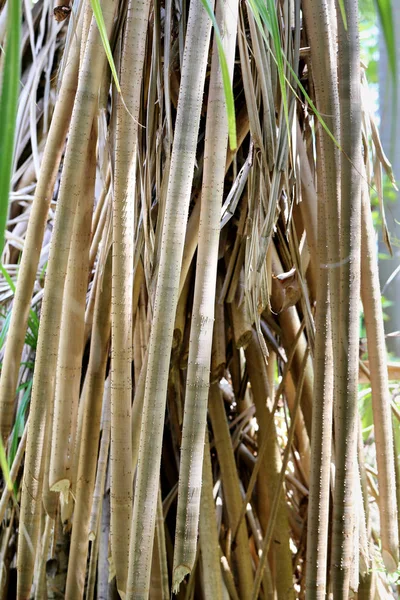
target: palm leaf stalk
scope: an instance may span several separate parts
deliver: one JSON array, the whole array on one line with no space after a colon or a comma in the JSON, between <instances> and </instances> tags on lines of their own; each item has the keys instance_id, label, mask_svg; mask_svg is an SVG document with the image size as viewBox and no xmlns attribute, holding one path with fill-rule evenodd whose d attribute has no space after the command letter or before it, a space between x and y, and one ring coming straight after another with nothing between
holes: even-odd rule
<instances>
[{"instance_id":1,"label":"palm leaf stalk","mask_svg":"<svg viewBox=\"0 0 400 600\"><path fill-rule=\"evenodd\" d=\"M334 595L340 598L347 598L349 593L351 564L356 556L353 543L356 507L354 501L356 497L357 457L357 395L359 350L358 333L359 328L358 317L360 298L361 205L361 79L358 34L358 2L344 1L347 20L347 29L341 15L337 14L340 117L340 139L344 154L341 158L341 182L340 295L339 360L335 365L335 391L334 408L336 461L334 498L333 505L332 559L332 582Z\"/></svg>"},{"instance_id":2,"label":"palm leaf stalk","mask_svg":"<svg viewBox=\"0 0 400 600\"><path fill-rule=\"evenodd\" d=\"M36 276L48 212L70 122L78 80L79 49L80 45L81 26L79 21L76 34L71 45L67 63L41 163L40 175L37 183L22 256L8 337L5 354L2 366L0 385L0 429L3 440L7 439L11 430L14 407L14 398L18 379L20 359L24 343L32 293Z\"/></svg>"},{"instance_id":3,"label":"palm leaf stalk","mask_svg":"<svg viewBox=\"0 0 400 600\"><path fill-rule=\"evenodd\" d=\"M96 99L105 63L97 25L92 21L86 48L84 61L76 95L65 159L57 209L53 241L47 273L47 284L42 306L37 355L32 392L29 426L26 453L20 522L23 533L19 538L18 564L20 576L18 582L18 598L22 600L29 597L34 567L34 552L37 544L43 479L43 457L47 454L43 443L46 438L48 423L49 406L53 400L55 367L61 317L62 298L76 205L83 184L85 161L81 159L81 153L85 156L96 108ZM103 7L109 35L113 24L115 6L111 3Z\"/></svg>"},{"instance_id":4,"label":"palm leaf stalk","mask_svg":"<svg viewBox=\"0 0 400 600\"><path fill-rule=\"evenodd\" d=\"M116 574L118 590L125 594L129 552L129 538L132 507L132 493L133 473L131 467L132 452L131 447L131 426L130 422L132 395L131 368L132 358L132 329L133 309L132 304L133 270L134 218L138 125L142 76L149 8L149 2L140 3L130 2L127 9L125 33L122 45L121 68L121 94L117 102L114 194L113 198L112 293L111 383L111 444L110 448L111 482L111 548Z\"/></svg>"},{"instance_id":5,"label":"palm leaf stalk","mask_svg":"<svg viewBox=\"0 0 400 600\"><path fill-rule=\"evenodd\" d=\"M135 488L127 594L127 598L147 598L155 522L156 502L158 487L157 467L160 463L162 434L167 387L169 363L173 332L173 321L170 317L177 309L179 277L184 241L184 229L187 220L201 106L211 29L211 23L200 2L193 2L190 8L187 37L182 68L182 78L172 154L162 240L162 252L160 260L152 326L150 340L138 465L137 483ZM147 523L140 518L147 506ZM191 120L186 120L186 114L191 114ZM195 65L191 60L196 55Z\"/></svg>"},{"instance_id":6,"label":"palm leaf stalk","mask_svg":"<svg viewBox=\"0 0 400 600\"><path fill-rule=\"evenodd\" d=\"M24 598L169 598L174 585L177 598L265 599L347 597L393 599L398 554L395 444L399 446L398 366L386 357L369 191L376 188L381 212L384 199L383 170L392 178L374 121L363 103L349 103L367 76L359 67L355 1L301 0L293 3L249 0L245 5L216 0L216 16L207 0L135 3L128 0L75 0L67 20L55 22L53 0L22 4L21 35L21 72L5 244L0 267L0 420L2 429L0 499L0 596ZM5 48L8 1L0 4L0 46ZM228 132L234 138L233 106L236 113L237 149L227 149ZM366 330L368 358L359 342L359 321ZM50 490L63 480L63 495ZM365 310L360 320L359 289ZM85 234L78 226L86 212ZM71 296L78 300L76 318Z\"/></svg>"},{"instance_id":7,"label":"palm leaf stalk","mask_svg":"<svg viewBox=\"0 0 400 600\"><path fill-rule=\"evenodd\" d=\"M221 204L222 200L228 135L228 126L220 61L215 39L214 43L208 104L200 216L199 237L193 307L193 316L191 326L183 424L178 502L177 530L175 535L174 572L173 588L177 591L184 576L193 569L196 552L200 506L203 457L204 446L203 441L206 423L214 318L215 295L217 271ZM224 51L228 58L228 69L231 81L233 76L238 10L237 1L217 5L217 19L224 42Z\"/></svg>"},{"instance_id":8,"label":"palm leaf stalk","mask_svg":"<svg viewBox=\"0 0 400 600\"><path fill-rule=\"evenodd\" d=\"M399 550L397 521L396 486L393 439L387 364L382 315L381 295L380 290L375 243L375 237L369 200L369 193L366 182L362 182L362 213L361 220L362 238L361 259L361 291L367 335L372 395L372 406L374 417L374 428L378 474L379 501L382 547L382 555L386 568L393 571L398 563L398 554Z\"/></svg>"}]
</instances>

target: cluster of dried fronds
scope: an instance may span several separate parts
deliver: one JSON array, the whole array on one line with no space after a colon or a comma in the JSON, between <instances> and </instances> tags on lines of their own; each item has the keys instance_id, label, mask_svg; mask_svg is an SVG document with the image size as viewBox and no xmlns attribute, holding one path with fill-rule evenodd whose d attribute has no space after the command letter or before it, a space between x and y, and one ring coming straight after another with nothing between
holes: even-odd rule
<instances>
[{"instance_id":1,"label":"cluster of dried fronds","mask_svg":"<svg viewBox=\"0 0 400 600\"><path fill-rule=\"evenodd\" d=\"M117 91L89 0L56 6L45 0L36 4L24 3L22 80L1 294L3 316L0 397L0 429L11 469L1 497L1 598L169 598L171 587L180 599L326 598L393 598L387 572L398 569L398 524L391 405L369 191L372 183L382 195L381 172L387 165L372 119L362 107L356 0L344 0L344 14L329 0L271 2L216 0L215 12L235 97L237 150L228 149L228 122L219 56L211 21L201 1L102 0L101 8L122 92ZM358 381L370 382L374 423L367 457L358 407ZM359 335L360 296L368 342L368 362L360 360ZM0 44L4 42L7 4L0 14ZM60 6L70 19L59 23Z\"/></svg>"}]
</instances>

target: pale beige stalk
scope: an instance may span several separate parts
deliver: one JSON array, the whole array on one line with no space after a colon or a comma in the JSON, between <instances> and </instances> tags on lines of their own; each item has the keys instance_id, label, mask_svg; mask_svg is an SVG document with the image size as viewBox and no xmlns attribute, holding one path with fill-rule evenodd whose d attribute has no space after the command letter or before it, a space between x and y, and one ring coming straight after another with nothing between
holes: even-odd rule
<instances>
[{"instance_id":1,"label":"pale beige stalk","mask_svg":"<svg viewBox=\"0 0 400 600\"><path fill-rule=\"evenodd\" d=\"M372 406L374 421L374 433L378 473L380 532L382 543L382 555L386 568L391 571L397 568L399 557L399 541L397 523L397 515L395 463L391 414L391 396L389 388L386 350L376 247L375 233L373 225L367 184L363 182L362 190L361 251L361 294L364 312L364 318L367 335L370 376L372 392Z\"/></svg>"},{"instance_id":2,"label":"pale beige stalk","mask_svg":"<svg viewBox=\"0 0 400 600\"><path fill-rule=\"evenodd\" d=\"M129 537L131 524L133 481L131 439L132 369L132 303L134 236L134 214L135 198L138 124L141 96L141 84L150 4L149 0L139 3L132 0L128 4L121 58L121 87L122 97L118 97L116 123L115 170L113 206L112 288L111 383L111 422L110 477L111 523L110 537L111 550L116 571L117 588L121 596L125 595L129 555Z\"/></svg>"},{"instance_id":3,"label":"pale beige stalk","mask_svg":"<svg viewBox=\"0 0 400 600\"><path fill-rule=\"evenodd\" d=\"M332 2L328 0L303 0L302 8L308 37L310 43L312 75L315 92L317 110L321 113L328 128L336 140L340 141L339 100L337 85L337 74L336 39L333 34L336 27L333 17ZM319 157L321 162L322 191L325 204L327 249L327 255L328 259L326 265L330 285L333 350L335 360L339 360L339 336L338 325L340 321L339 312L340 300L337 291L340 286L340 180L339 176L340 162L339 150L325 131L321 127L320 132L321 140Z\"/></svg>"},{"instance_id":4,"label":"pale beige stalk","mask_svg":"<svg viewBox=\"0 0 400 600\"><path fill-rule=\"evenodd\" d=\"M154 541L155 549L154 547L153 560L156 558L158 565L157 573L158 577L158 586L157 595L155 596L155 600L169 600L170 596L170 591L168 573L167 555L166 548L165 529L163 507L161 492L161 487L160 485L158 494L157 503L156 532Z\"/></svg>"},{"instance_id":5,"label":"pale beige stalk","mask_svg":"<svg viewBox=\"0 0 400 600\"><path fill-rule=\"evenodd\" d=\"M86 295L89 276L88 270L91 224L93 208L95 179L96 175L96 128L92 127L87 153L85 174L74 221L63 299L60 338L56 372L54 410L50 456L49 479L48 484L51 492L61 492L64 496L63 500L67 503L72 502L70 491L72 483L76 481L76 475L73 471L79 398L81 378L82 358L84 347L84 322L86 302Z\"/></svg>"},{"instance_id":6,"label":"pale beige stalk","mask_svg":"<svg viewBox=\"0 0 400 600\"><path fill-rule=\"evenodd\" d=\"M199 524L199 539L202 565L204 588L204 594L205 600L222 600L223 596L222 587L222 577L217 525L216 523L215 504L213 496L213 482L209 443L208 440L208 432L206 432L203 462L202 481L201 500Z\"/></svg>"},{"instance_id":7,"label":"pale beige stalk","mask_svg":"<svg viewBox=\"0 0 400 600\"><path fill-rule=\"evenodd\" d=\"M214 311L221 213L228 134L228 126L222 75L216 41L214 43L207 114L203 177L195 286L191 326L182 436L177 515L175 538L173 577L173 588L176 592L186 574L192 571L196 555L203 465L204 439L207 411L214 318ZM233 76L238 10L238 0L228 0L218 3L216 10L231 80Z\"/></svg>"},{"instance_id":8,"label":"pale beige stalk","mask_svg":"<svg viewBox=\"0 0 400 600\"><path fill-rule=\"evenodd\" d=\"M78 600L83 597L89 537L90 530L89 523L96 473L102 404L108 403L106 396L109 392L108 388L104 389L105 373L110 341L111 279L111 250L109 250L103 276L97 289L89 362L83 394L81 400L84 406L76 489L76 495L66 588L66 598L72 600ZM106 247L103 252L108 252Z\"/></svg>"},{"instance_id":9,"label":"pale beige stalk","mask_svg":"<svg viewBox=\"0 0 400 600\"><path fill-rule=\"evenodd\" d=\"M200 0L195 0L190 7L181 77L180 91L165 210L161 251L150 341L140 443L139 458L132 525L127 594L129 600L148 599L149 583L154 534L156 509L164 418L174 321L178 297L179 280L195 159L197 141L211 30L211 22Z\"/></svg>"},{"instance_id":10,"label":"pale beige stalk","mask_svg":"<svg viewBox=\"0 0 400 600\"><path fill-rule=\"evenodd\" d=\"M97 468L95 484L89 524L89 540L94 541L99 532L99 526L101 515L101 505L104 493L108 463L110 439L111 423L110 405L111 399L110 377L108 377L104 385L102 413L101 440L99 454L97 462Z\"/></svg>"},{"instance_id":11,"label":"pale beige stalk","mask_svg":"<svg viewBox=\"0 0 400 600\"><path fill-rule=\"evenodd\" d=\"M340 136L343 152L341 164L341 228L340 247L341 251L340 282L340 319L336 326L340 344L338 362L335 366L335 393L334 408L335 430L335 485L334 489L331 570L333 594L335 598L348 599L351 569L354 553L354 528L356 524L354 517L356 492L357 437L359 345L360 265L361 237L361 169L362 165L361 144L361 82L357 0L343 0L348 24L346 28L339 10L337 14L340 115L341 127ZM331 289L332 295L338 295L338 290Z\"/></svg>"},{"instance_id":12,"label":"pale beige stalk","mask_svg":"<svg viewBox=\"0 0 400 600\"><path fill-rule=\"evenodd\" d=\"M327 588L326 583L327 563L330 489L333 407L333 364L328 274L324 266L327 261L325 212L323 201L318 206L318 231L317 242L319 266L317 284L317 302L315 322L314 375L314 400L312 416L311 457L307 536L306 600L325 600Z\"/></svg>"},{"instance_id":13,"label":"pale beige stalk","mask_svg":"<svg viewBox=\"0 0 400 600\"><path fill-rule=\"evenodd\" d=\"M49 405L53 400L54 382L61 316L62 299L77 200L80 194L86 163L86 153L93 121L97 105L97 96L106 59L99 33L93 17L85 53L85 57L78 85L66 152L54 226L42 307L30 409L30 415L21 503L20 526L20 533L18 541L18 569L19 573L17 596L18 600L24 600L29 597L32 580L39 528L42 493L45 450L43 445L48 424ZM104 0L102 7L108 36L112 28L116 4L111 0Z\"/></svg>"},{"instance_id":14,"label":"pale beige stalk","mask_svg":"<svg viewBox=\"0 0 400 600\"><path fill-rule=\"evenodd\" d=\"M18 379L20 360L23 348L33 288L36 276L48 211L70 121L77 86L81 28L79 21L74 41L71 45L65 72L48 134L29 220L14 299L11 319L1 374L0 385L0 431L4 442L8 437L11 430L14 411L14 400Z\"/></svg>"},{"instance_id":15,"label":"pale beige stalk","mask_svg":"<svg viewBox=\"0 0 400 600\"><path fill-rule=\"evenodd\" d=\"M46 514L45 521L45 527L41 542L39 568L36 584L35 595L35 599L40 600L47 597L47 589L46 566L48 558L48 554L50 546L52 530L54 526L54 520Z\"/></svg>"}]
</instances>

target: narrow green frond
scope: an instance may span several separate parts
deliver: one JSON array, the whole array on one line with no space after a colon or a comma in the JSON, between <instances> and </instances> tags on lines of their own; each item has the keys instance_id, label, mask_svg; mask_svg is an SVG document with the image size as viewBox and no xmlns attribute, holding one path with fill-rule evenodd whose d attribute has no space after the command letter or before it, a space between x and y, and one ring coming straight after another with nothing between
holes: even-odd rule
<instances>
[{"instance_id":1,"label":"narrow green frond","mask_svg":"<svg viewBox=\"0 0 400 600\"><path fill-rule=\"evenodd\" d=\"M116 87L118 92L121 93L121 90L116 69L109 41L101 8L99 0L91 0L91 4L93 12L100 34L102 42L107 58L113 77Z\"/></svg>"},{"instance_id":2,"label":"narrow green frond","mask_svg":"<svg viewBox=\"0 0 400 600\"><path fill-rule=\"evenodd\" d=\"M345 30L347 31L347 19L346 12L344 4L344 0L339 0L339 4L341 15L343 22Z\"/></svg>"},{"instance_id":3,"label":"narrow green frond","mask_svg":"<svg viewBox=\"0 0 400 600\"><path fill-rule=\"evenodd\" d=\"M3 475L5 481L8 489L11 491L13 490L13 486L12 481L10 476L10 472L7 460L6 455L5 449L2 441L0 437L0 465Z\"/></svg>"},{"instance_id":4,"label":"narrow green frond","mask_svg":"<svg viewBox=\"0 0 400 600\"><path fill-rule=\"evenodd\" d=\"M29 379L28 381L23 384L18 388L17 392L21 390L21 389L25 389L22 399L19 405L16 417L12 435L11 445L8 458L8 465L11 469L17 450L18 446L18 438L22 435L23 431L24 421L26 411L30 398L32 387L33 379Z\"/></svg>"},{"instance_id":5,"label":"narrow green frond","mask_svg":"<svg viewBox=\"0 0 400 600\"><path fill-rule=\"evenodd\" d=\"M397 78L396 44L395 39L394 23L393 19L392 2L391 0L375 0L376 7L380 20L387 51L389 66L394 83Z\"/></svg>"},{"instance_id":6,"label":"narrow green frond","mask_svg":"<svg viewBox=\"0 0 400 600\"><path fill-rule=\"evenodd\" d=\"M14 151L14 141L18 99L20 71L20 39L21 5L20 0L9 0L8 4L7 25L7 37L5 47L3 76L1 84L0 105L0 154L1 158L0 165L0 249L2 252L8 212L8 199Z\"/></svg>"},{"instance_id":7,"label":"narrow green frond","mask_svg":"<svg viewBox=\"0 0 400 600\"><path fill-rule=\"evenodd\" d=\"M278 71L278 76L283 105L289 145L290 147L290 132L289 119L288 104L286 88L287 79L284 72L284 52L282 47L277 15L276 8L274 0L267 0L265 4L262 0L249 0L249 4L257 24L263 37L267 44L268 49L270 49L262 23L263 22L267 28L272 38L274 49L273 55Z\"/></svg>"},{"instance_id":8,"label":"narrow green frond","mask_svg":"<svg viewBox=\"0 0 400 600\"><path fill-rule=\"evenodd\" d=\"M13 294L15 293L15 285L10 276L8 272L3 265L3 264L0 263L0 270L9 287Z\"/></svg>"},{"instance_id":9,"label":"narrow green frond","mask_svg":"<svg viewBox=\"0 0 400 600\"><path fill-rule=\"evenodd\" d=\"M216 38L217 45L222 74L226 105L228 120L228 129L230 149L235 150L237 146L236 133L236 125L234 101L233 93L228 69L220 32L214 13L210 5L209 0L201 0L204 7L212 22L214 29L214 34Z\"/></svg>"}]
</instances>

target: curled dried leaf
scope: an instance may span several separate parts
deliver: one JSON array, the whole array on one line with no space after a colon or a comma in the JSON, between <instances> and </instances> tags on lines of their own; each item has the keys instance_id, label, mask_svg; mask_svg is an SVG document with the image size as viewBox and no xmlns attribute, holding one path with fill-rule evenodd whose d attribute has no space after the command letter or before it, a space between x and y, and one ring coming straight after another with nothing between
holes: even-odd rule
<instances>
[{"instance_id":1,"label":"curled dried leaf","mask_svg":"<svg viewBox=\"0 0 400 600\"><path fill-rule=\"evenodd\" d=\"M296 268L293 267L290 271L277 275L273 274L272 279L271 309L277 314L296 304L301 299L301 286Z\"/></svg>"},{"instance_id":2,"label":"curled dried leaf","mask_svg":"<svg viewBox=\"0 0 400 600\"><path fill-rule=\"evenodd\" d=\"M54 8L53 13L55 18L57 22L62 22L68 18L71 12L71 8L69 4L69 2L62 1L61 3L57 3L57 4Z\"/></svg>"}]
</instances>

